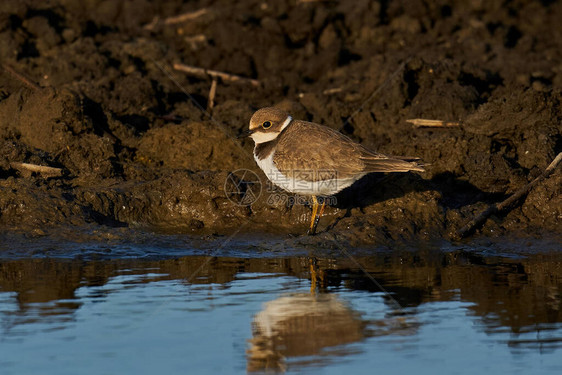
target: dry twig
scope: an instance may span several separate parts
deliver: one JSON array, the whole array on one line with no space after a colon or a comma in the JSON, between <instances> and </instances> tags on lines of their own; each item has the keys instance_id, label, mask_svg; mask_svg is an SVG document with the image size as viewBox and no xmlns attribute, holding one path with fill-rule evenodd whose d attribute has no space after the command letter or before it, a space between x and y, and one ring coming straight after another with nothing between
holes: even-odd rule
<instances>
[{"instance_id":1,"label":"dry twig","mask_svg":"<svg viewBox=\"0 0 562 375\"><path fill-rule=\"evenodd\" d=\"M208 13L208 9L204 8L201 9L193 12L190 12L186 13L176 16L167 18L163 21L164 25L172 25L180 23L197 18Z\"/></svg>"},{"instance_id":2,"label":"dry twig","mask_svg":"<svg viewBox=\"0 0 562 375\"><path fill-rule=\"evenodd\" d=\"M180 15L166 18L161 22L159 17L155 17L151 22L143 27L146 30L153 30L160 24L168 26L177 24L198 18L208 13L208 8L205 8L192 12L185 13Z\"/></svg>"},{"instance_id":3,"label":"dry twig","mask_svg":"<svg viewBox=\"0 0 562 375\"><path fill-rule=\"evenodd\" d=\"M325 2L336 1L334 0L297 0L297 4L306 3Z\"/></svg>"},{"instance_id":4,"label":"dry twig","mask_svg":"<svg viewBox=\"0 0 562 375\"><path fill-rule=\"evenodd\" d=\"M41 88L38 84L34 82L30 79L22 74L17 72L13 68L6 64L2 64L3 69L9 73L15 78L19 80L23 83L30 88L34 90L37 90Z\"/></svg>"},{"instance_id":5,"label":"dry twig","mask_svg":"<svg viewBox=\"0 0 562 375\"><path fill-rule=\"evenodd\" d=\"M461 123L453 121L434 120L426 119L409 119L405 121L412 124L415 128L446 128L459 127Z\"/></svg>"},{"instance_id":6,"label":"dry twig","mask_svg":"<svg viewBox=\"0 0 562 375\"><path fill-rule=\"evenodd\" d=\"M26 163L16 162L11 162L10 165L11 167L20 171L21 172L35 173L39 173L47 177L62 176L62 169Z\"/></svg>"},{"instance_id":7,"label":"dry twig","mask_svg":"<svg viewBox=\"0 0 562 375\"><path fill-rule=\"evenodd\" d=\"M198 35L184 37L184 39L190 46L193 50L197 49L198 45L198 44L206 42L207 40L206 36L203 34L196 34Z\"/></svg>"},{"instance_id":8,"label":"dry twig","mask_svg":"<svg viewBox=\"0 0 562 375\"><path fill-rule=\"evenodd\" d=\"M218 71L201 68L178 63L174 63L173 68L176 70L184 72L191 75L196 76L202 77L209 76L214 79L219 78L225 81L237 83L237 82L244 83L249 83L254 86L259 86L260 84L258 80L248 78L236 75Z\"/></svg>"},{"instance_id":9,"label":"dry twig","mask_svg":"<svg viewBox=\"0 0 562 375\"><path fill-rule=\"evenodd\" d=\"M211 85L210 92L209 90L208 103L207 109L210 113L211 112L214 106L214 99L216 94L217 80L216 78L213 78Z\"/></svg>"},{"instance_id":10,"label":"dry twig","mask_svg":"<svg viewBox=\"0 0 562 375\"><path fill-rule=\"evenodd\" d=\"M150 23L144 25L142 29L150 31L154 30L159 24L160 20L161 19L157 16L156 15Z\"/></svg>"},{"instance_id":11,"label":"dry twig","mask_svg":"<svg viewBox=\"0 0 562 375\"><path fill-rule=\"evenodd\" d=\"M330 95L342 92L344 90L340 87L336 87L338 88L333 88L324 90L323 93L325 95Z\"/></svg>"},{"instance_id":12,"label":"dry twig","mask_svg":"<svg viewBox=\"0 0 562 375\"><path fill-rule=\"evenodd\" d=\"M456 232L456 237L460 239L466 237L485 222L487 218L494 214L502 211L509 207L525 195L535 186L553 173L555 169L562 160L562 153L559 153L556 158L552 161L542 174L529 183L518 190L510 197L498 204L492 204L484 211L475 217Z\"/></svg>"}]
</instances>

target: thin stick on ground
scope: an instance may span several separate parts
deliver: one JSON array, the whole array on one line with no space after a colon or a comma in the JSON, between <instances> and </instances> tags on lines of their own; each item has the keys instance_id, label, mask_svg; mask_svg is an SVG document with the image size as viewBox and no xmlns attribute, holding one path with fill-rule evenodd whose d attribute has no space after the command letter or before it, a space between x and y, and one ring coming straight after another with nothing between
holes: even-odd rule
<instances>
[{"instance_id":1,"label":"thin stick on ground","mask_svg":"<svg viewBox=\"0 0 562 375\"><path fill-rule=\"evenodd\" d=\"M196 11L192 12L185 13L177 16L169 17L167 18L163 21L164 25L172 25L180 23L197 18L208 13L208 9L207 8L203 8Z\"/></svg>"},{"instance_id":2,"label":"thin stick on ground","mask_svg":"<svg viewBox=\"0 0 562 375\"><path fill-rule=\"evenodd\" d=\"M213 78L219 78L224 81L236 83L248 83L254 86L259 86L260 82L257 80L244 77L228 73L197 67L187 65L179 63L174 63L173 68L176 70L181 71L190 75L201 77L209 76Z\"/></svg>"},{"instance_id":3,"label":"thin stick on ground","mask_svg":"<svg viewBox=\"0 0 562 375\"><path fill-rule=\"evenodd\" d=\"M344 90L340 87L336 87L338 88L333 88L324 90L323 93L325 95L331 95L339 93L343 91Z\"/></svg>"},{"instance_id":4,"label":"thin stick on ground","mask_svg":"<svg viewBox=\"0 0 562 375\"><path fill-rule=\"evenodd\" d=\"M407 119L406 122L411 123L416 128L451 128L460 126L460 122L450 121L437 120L425 119Z\"/></svg>"},{"instance_id":5,"label":"thin stick on ground","mask_svg":"<svg viewBox=\"0 0 562 375\"><path fill-rule=\"evenodd\" d=\"M209 92L207 109L210 113L211 112L214 106L214 99L216 94L217 80L216 78L213 78L211 85L210 91Z\"/></svg>"},{"instance_id":6,"label":"thin stick on ground","mask_svg":"<svg viewBox=\"0 0 562 375\"><path fill-rule=\"evenodd\" d=\"M37 83L33 82L33 81L22 74L17 72L13 68L6 64L2 64L3 69L30 88L34 90L37 90L41 88Z\"/></svg>"},{"instance_id":7,"label":"thin stick on ground","mask_svg":"<svg viewBox=\"0 0 562 375\"><path fill-rule=\"evenodd\" d=\"M154 30L157 26L162 24L167 26L174 25L181 23L198 18L208 13L208 8L204 8L199 10L182 14L175 16L166 18L161 21L159 17L155 17L151 22L143 27L146 30Z\"/></svg>"},{"instance_id":8,"label":"thin stick on ground","mask_svg":"<svg viewBox=\"0 0 562 375\"><path fill-rule=\"evenodd\" d=\"M206 42L207 40L206 36L203 34L196 34L198 35L184 37L186 38L183 39L188 43L192 50L196 50L199 44Z\"/></svg>"},{"instance_id":9,"label":"thin stick on ground","mask_svg":"<svg viewBox=\"0 0 562 375\"><path fill-rule=\"evenodd\" d=\"M9 164L13 168L22 171L26 171L30 173L34 172L39 173L46 176L62 176L62 169L58 168L50 167L27 163L13 162Z\"/></svg>"},{"instance_id":10,"label":"thin stick on ground","mask_svg":"<svg viewBox=\"0 0 562 375\"><path fill-rule=\"evenodd\" d=\"M475 217L463 227L459 229L456 233L457 238L463 238L469 235L486 221L487 218L494 214L502 211L508 208L529 192L532 188L549 176L550 176L562 160L562 153L559 153L556 157L544 171L542 174L529 183L518 190L510 197L498 204L493 204L484 211Z\"/></svg>"},{"instance_id":11,"label":"thin stick on ground","mask_svg":"<svg viewBox=\"0 0 562 375\"><path fill-rule=\"evenodd\" d=\"M335 0L297 0L297 4L303 3L307 3L324 2L328 2L333 1Z\"/></svg>"}]
</instances>

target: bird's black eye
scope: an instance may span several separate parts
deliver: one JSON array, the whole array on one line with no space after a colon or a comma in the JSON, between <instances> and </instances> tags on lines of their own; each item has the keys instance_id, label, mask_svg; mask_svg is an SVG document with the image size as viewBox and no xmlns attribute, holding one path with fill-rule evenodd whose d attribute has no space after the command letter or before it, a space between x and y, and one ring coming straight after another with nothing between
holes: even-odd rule
<instances>
[{"instance_id":1,"label":"bird's black eye","mask_svg":"<svg viewBox=\"0 0 562 375\"><path fill-rule=\"evenodd\" d=\"M262 123L262 127L265 129L267 129L271 127L272 125L271 121L266 121Z\"/></svg>"}]
</instances>

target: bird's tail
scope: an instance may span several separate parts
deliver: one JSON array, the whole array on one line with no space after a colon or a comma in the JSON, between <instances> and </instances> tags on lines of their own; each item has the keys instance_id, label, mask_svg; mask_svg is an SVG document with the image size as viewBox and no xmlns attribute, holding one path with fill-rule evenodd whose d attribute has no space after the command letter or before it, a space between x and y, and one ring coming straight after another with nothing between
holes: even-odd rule
<instances>
[{"instance_id":1,"label":"bird's tail","mask_svg":"<svg viewBox=\"0 0 562 375\"><path fill-rule=\"evenodd\" d=\"M408 172L410 171L425 172L424 165L419 158L395 156L387 158L361 158L365 165L365 172Z\"/></svg>"}]
</instances>

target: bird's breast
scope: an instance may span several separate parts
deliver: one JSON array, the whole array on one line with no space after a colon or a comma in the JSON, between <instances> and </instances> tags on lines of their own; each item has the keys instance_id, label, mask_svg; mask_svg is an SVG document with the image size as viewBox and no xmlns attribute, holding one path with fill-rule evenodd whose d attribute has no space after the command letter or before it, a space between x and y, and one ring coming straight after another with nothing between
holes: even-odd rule
<instances>
[{"instance_id":1,"label":"bird's breast","mask_svg":"<svg viewBox=\"0 0 562 375\"><path fill-rule=\"evenodd\" d=\"M278 169L274 162L275 150L265 157L260 157L260 155L254 151L254 159L269 180L275 185L287 191L304 195L323 195L325 196L332 195L349 186L363 175L360 175L345 179L331 178L324 180L309 181L297 178L298 174L293 173L290 175L285 174ZM302 173L304 171L298 171Z\"/></svg>"},{"instance_id":2,"label":"bird's breast","mask_svg":"<svg viewBox=\"0 0 562 375\"><path fill-rule=\"evenodd\" d=\"M254 158L256 162L269 179L273 181L273 177L281 173L275 165L273 160L274 154L273 150L269 155L265 156L261 155L254 150Z\"/></svg>"}]
</instances>

